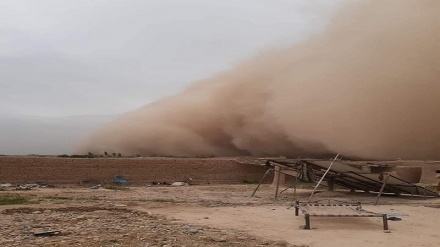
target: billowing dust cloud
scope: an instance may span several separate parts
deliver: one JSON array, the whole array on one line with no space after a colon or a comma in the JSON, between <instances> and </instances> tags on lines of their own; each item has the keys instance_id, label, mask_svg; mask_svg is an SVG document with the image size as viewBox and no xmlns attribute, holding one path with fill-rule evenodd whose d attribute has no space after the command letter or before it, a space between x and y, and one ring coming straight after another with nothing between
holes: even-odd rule
<instances>
[{"instance_id":1,"label":"billowing dust cloud","mask_svg":"<svg viewBox=\"0 0 440 247\"><path fill-rule=\"evenodd\" d=\"M197 156L272 155L312 157L324 154L342 153L347 156L378 159L440 159L440 0L373 0L347 3L335 16L325 31L289 48L263 52L233 69L195 83L178 95L167 98L127 114L94 134L82 144L80 150L84 152L121 152L125 154Z\"/></svg>"}]
</instances>

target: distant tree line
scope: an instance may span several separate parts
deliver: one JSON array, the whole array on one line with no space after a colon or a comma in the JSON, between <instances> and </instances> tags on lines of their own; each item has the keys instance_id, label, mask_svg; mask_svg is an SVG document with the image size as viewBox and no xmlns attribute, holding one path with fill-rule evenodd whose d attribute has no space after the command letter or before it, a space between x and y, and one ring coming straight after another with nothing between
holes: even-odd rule
<instances>
[{"instance_id":1,"label":"distant tree line","mask_svg":"<svg viewBox=\"0 0 440 247\"><path fill-rule=\"evenodd\" d=\"M95 158L112 157L116 158L129 157L142 157L138 154L129 156L123 156L122 153L116 153L114 152L110 154L106 151L105 150L104 154L94 154L91 152L86 153L88 154L75 154L71 155L65 154L59 155L56 157L67 158Z\"/></svg>"}]
</instances>

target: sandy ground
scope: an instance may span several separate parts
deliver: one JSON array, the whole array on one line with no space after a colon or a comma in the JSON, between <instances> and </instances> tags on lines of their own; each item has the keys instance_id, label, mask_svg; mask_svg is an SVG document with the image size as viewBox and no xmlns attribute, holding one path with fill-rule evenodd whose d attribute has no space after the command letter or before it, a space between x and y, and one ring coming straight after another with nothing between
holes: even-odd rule
<instances>
[{"instance_id":1,"label":"sandy ground","mask_svg":"<svg viewBox=\"0 0 440 247\"><path fill-rule=\"evenodd\" d=\"M296 245L321 246L335 247L340 246L390 246L440 246L440 234L438 230L440 220L439 209L395 205L391 206L369 207L365 208L380 212L386 212L392 209L410 215L401 221L389 222L391 233L383 233L382 228L382 221L378 218L312 218L312 231L303 230L297 227L305 223L303 217L295 217L292 211L280 206L241 207L211 208L184 208L180 207L159 209L153 212L185 220L187 222L202 224L220 228L231 228L245 231L250 234L271 239L282 239ZM208 221L202 218L209 215Z\"/></svg>"},{"instance_id":2,"label":"sandy ground","mask_svg":"<svg viewBox=\"0 0 440 247\"><path fill-rule=\"evenodd\" d=\"M31 199L35 204L0 206L2 222L1 234L0 242L1 246L182 246L322 246L330 247L359 246L440 246L440 199L426 199L388 196L382 198L379 206L373 206L375 195L362 193L334 192L323 192L316 195L314 199L330 198L350 202L362 202L365 209L376 212L389 212L400 215L401 221L389 221L390 233L383 232L381 218L311 218L312 230L304 230L299 227L305 223L302 215L296 217L293 210L290 206L293 200L292 190L283 193L278 200L273 199L274 190L265 184L259 191L256 197L250 197L255 185L199 185L195 186L171 187L167 186L135 187L120 191L76 187L54 188L41 188L28 191L1 190L1 194L18 193ZM46 238L38 238L31 236L36 226L51 223L69 235ZM299 189L298 194L300 200L306 199L311 191L307 189ZM95 230L121 224L126 226L122 228L113 228L103 231ZM11 228L22 227L24 221L30 222L26 229L22 228L12 232ZM77 221L84 216L89 220L79 227ZM49 218L59 223L44 222ZM82 241L86 235L90 238L86 242ZM12 221L17 223L8 225Z\"/></svg>"}]
</instances>

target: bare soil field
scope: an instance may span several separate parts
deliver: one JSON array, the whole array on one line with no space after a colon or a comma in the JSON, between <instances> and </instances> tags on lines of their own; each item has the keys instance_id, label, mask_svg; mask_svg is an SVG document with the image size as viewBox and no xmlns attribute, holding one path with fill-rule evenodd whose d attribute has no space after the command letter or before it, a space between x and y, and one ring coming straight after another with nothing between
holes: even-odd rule
<instances>
[{"instance_id":1,"label":"bare soil field","mask_svg":"<svg viewBox=\"0 0 440 247\"><path fill-rule=\"evenodd\" d=\"M440 246L440 198L430 199L389 196L383 196L378 206L373 206L376 194L352 193L343 190L331 192L323 191L315 195L314 199L332 199L354 203L361 202L364 208L373 212L397 215L399 221L389 221L390 231L383 232L381 218L312 218L312 230L303 230L304 216L295 217L292 205L294 198L292 189L285 191L278 199L274 199L274 189L268 185L272 178L268 178L255 196L251 196L256 184L249 184L259 180L265 171L263 167L231 158L107 158L79 159L48 157L0 157L0 182L10 182L16 185L26 182L44 182L55 186L35 188L28 190L17 190L13 187L0 188L0 246L124 246L155 247L230 246L283 246L324 247L379 246L395 247L406 246ZM435 184L435 170L440 169L438 162L413 161L394 161L397 165L419 166L423 167L422 184ZM118 174L130 176L130 186L111 186L113 176ZM193 177L193 184L185 186L154 185L153 181L182 181ZM297 200L304 201L310 196L312 184L302 184L297 192ZM52 231L55 236L44 236ZM92 189L98 183L103 183L103 187L98 186ZM43 236L34 235L42 232Z\"/></svg>"},{"instance_id":2,"label":"bare soil field","mask_svg":"<svg viewBox=\"0 0 440 247\"><path fill-rule=\"evenodd\" d=\"M347 191L323 192L316 194L314 199L331 198L349 202L362 202L365 209L377 212L390 212L399 215L400 221L389 221L390 232L383 232L381 218L312 218L312 230L304 230L299 227L304 224L304 217L300 216L296 217L291 206L293 199L293 190L287 190L278 200L274 200L274 189L264 184L255 197L250 196L255 186L251 184L236 184L234 185L201 185L174 187L170 186L161 186L113 187L94 189L87 187L70 186L51 188L40 188L24 191L17 191L11 188L0 191L0 196L17 194L27 200L21 204L0 206L0 246L140 246L144 247L241 246L247 247L254 246L324 246L328 247L375 246L395 247L400 246L440 246L440 199L429 199L387 196L382 198L379 206L373 206L375 194L351 193ZM311 190L304 185L298 191L299 200L305 200L310 194ZM32 234L50 230L60 231L58 235L50 237L37 237Z\"/></svg>"}]
</instances>

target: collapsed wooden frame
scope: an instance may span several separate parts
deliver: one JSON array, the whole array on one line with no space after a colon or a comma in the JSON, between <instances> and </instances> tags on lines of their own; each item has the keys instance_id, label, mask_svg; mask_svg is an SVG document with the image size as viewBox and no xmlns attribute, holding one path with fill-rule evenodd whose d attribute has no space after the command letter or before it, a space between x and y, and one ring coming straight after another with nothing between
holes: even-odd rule
<instances>
[{"instance_id":1,"label":"collapsed wooden frame","mask_svg":"<svg viewBox=\"0 0 440 247\"><path fill-rule=\"evenodd\" d=\"M271 159L266 161L265 165L268 170L252 194L253 197L262 183L269 173L275 171L275 175L279 177L281 174L285 174L295 176L295 181L292 186L294 189L294 200L296 200L296 189L298 181L303 175L311 172L313 177L326 181L322 185L327 186L330 191L334 190L334 185L338 185L349 189L353 191L360 190L366 192L372 192L377 193L375 204L377 204L382 194L390 194L399 195L404 194L413 196L428 197L439 197L438 193L423 187L408 182L388 173L375 173L367 172L352 166L348 165L343 162L338 160L332 168L329 161L323 160L303 159L289 160L290 159L277 160ZM279 196L279 178L276 185L275 198Z\"/></svg>"}]
</instances>

